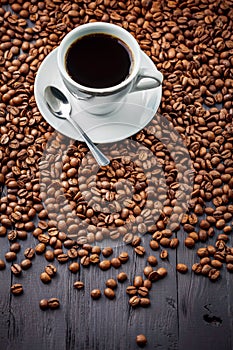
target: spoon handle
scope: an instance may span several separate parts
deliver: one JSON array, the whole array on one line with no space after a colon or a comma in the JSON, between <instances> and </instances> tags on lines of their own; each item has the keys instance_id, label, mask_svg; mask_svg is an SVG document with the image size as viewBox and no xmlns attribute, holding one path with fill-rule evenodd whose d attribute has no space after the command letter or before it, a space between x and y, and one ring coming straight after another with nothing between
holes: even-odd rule
<instances>
[{"instance_id":1,"label":"spoon handle","mask_svg":"<svg viewBox=\"0 0 233 350\"><path fill-rule=\"evenodd\" d=\"M70 117L68 119L72 124L79 132L93 155L97 162L100 166L105 166L109 164L110 162L109 160L99 149L92 141L89 137L77 122Z\"/></svg>"}]
</instances>

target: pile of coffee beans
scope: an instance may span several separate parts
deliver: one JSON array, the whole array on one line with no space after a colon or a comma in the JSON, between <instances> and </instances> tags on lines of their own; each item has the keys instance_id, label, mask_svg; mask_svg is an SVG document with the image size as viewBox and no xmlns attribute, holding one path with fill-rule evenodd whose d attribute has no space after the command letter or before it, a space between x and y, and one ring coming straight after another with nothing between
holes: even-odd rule
<instances>
[{"instance_id":1,"label":"pile of coffee beans","mask_svg":"<svg viewBox=\"0 0 233 350\"><path fill-rule=\"evenodd\" d=\"M233 54L233 11L231 1L194 1L108 0L42 1L2 0L0 11L0 218L0 239L7 239L10 245L9 252L0 252L0 271L9 266L13 274L20 277L23 271L31 268L33 256L42 254L49 263L41 274L41 280L45 283L50 282L56 272L50 264L55 260L62 264L68 263L71 273L77 273L79 269L93 265L103 270L118 268L129 259L124 250L118 256L108 259L114 252L111 247L103 249L98 245L104 240L121 241L132 246L132 250L142 259L146 255L148 264L140 276L135 277L133 285L128 285L126 290L130 297L130 305L148 306L150 302L148 296L152 283L168 274L164 268L153 269L161 259L168 259L170 249L175 249L182 243L189 249L196 249L198 261L191 267L194 274L206 276L212 281L218 280L223 263L229 272L233 272L233 250L228 240L232 232L233 201ZM38 110L33 92L35 76L41 63L52 50L58 46L65 35L78 25L96 21L111 22L123 27L136 38L141 48L152 60L164 76L162 100L159 112L148 126L134 136L122 142L101 147L111 160L110 165L99 170L83 142L75 142L54 131L45 121ZM61 304L57 298L40 301L41 309L56 309ZM108 282L102 294L112 300L117 292L113 280ZM159 252L156 257L148 256L143 243L147 237L151 237L150 250ZM11 286L12 295L23 294L23 286L18 283ZM39 242L35 247L26 247L27 237L32 234ZM187 273L188 267L180 261L176 267L178 272ZM143 346L147 341L144 335L138 335L136 344ZM127 275L121 271L116 278L118 282L127 281ZM90 292L93 299L99 298L102 293L98 288ZM180 241L179 233L182 229L187 235L185 242ZM20 262L17 253L24 248L25 259ZM76 281L73 288L84 289L83 281Z\"/></svg>"}]
</instances>

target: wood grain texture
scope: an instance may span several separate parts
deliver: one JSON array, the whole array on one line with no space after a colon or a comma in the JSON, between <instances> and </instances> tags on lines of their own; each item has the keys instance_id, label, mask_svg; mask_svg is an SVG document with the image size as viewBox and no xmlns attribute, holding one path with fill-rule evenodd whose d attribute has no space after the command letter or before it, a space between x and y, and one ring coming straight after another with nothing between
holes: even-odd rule
<instances>
[{"instance_id":1,"label":"wood grain texture","mask_svg":"<svg viewBox=\"0 0 233 350\"><path fill-rule=\"evenodd\" d=\"M7 266L5 270L1 271L0 272L0 349L6 349L8 346L8 335L10 323L10 316L12 311L11 306L11 301L12 297L10 293L11 279L12 279L11 272L9 268L10 264L7 263ZM9 249L9 245L8 240L3 237L0 237L0 259L4 259L5 252L6 253Z\"/></svg>"},{"instance_id":2,"label":"wood grain texture","mask_svg":"<svg viewBox=\"0 0 233 350\"><path fill-rule=\"evenodd\" d=\"M137 334L144 333L148 339L147 349L174 350L218 349L232 350L232 313L233 309L232 292L232 275L223 270L221 280L214 283L203 277L194 275L190 270L185 276L176 272L175 267L177 262L187 263L190 268L196 259L195 251L187 249L181 244L177 252L169 249L169 258L166 262L159 259L159 266L166 266L169 275L164 279L154 284L150 292L151 302L151 307L145 309L141 308L133 309L128 304L129 297L125 293L126 286L132 283L134 275L141 274L146 263L144 258L137 257L129 246L115 248L113 256L117 256L123 249L130 253L130 261L117 270L113 268L104 272L95 267L82 268L77 275L70 273L67 264L63 265L54 262L58 269L57 275L49 285L45 285L40 281L39 276L48 262L41 256L36 256L33 260L33 266L20 277L11 277L9 268L0 272L0 310L1 314L0 323L0 349L15 350L26 350L32 348L36 350L68 349L91 350L106 350L110 348L114 350L137 349L135 339ZM130 279L119 285L116 290L116 297L113 301L109 300L103 295L100 300L95 301L90 298L90 291L94 288L100 288L103 294L106 279L114 277L121 271L125 271ZM59 297L62 306L57 310L40 311L39 304L41 298ZM24 295L17 297L11 296L9 292L11 283L22 283L24 287ZM22 249L19 255L18 261L22 260L24 248L35 245L34 238L29 236L27 241L22 242ZM73 289L73 282L81 279L85 284L85 289L80 291ZM8 246L4 247L2 238L1 253L9 250ZM159 256L159 252L150 252L146 241L147 253ZM144 238L147 242L149 237Z\"/></svg>"},{"instance_id":3,"label":"wood grain texture","mask_svg":"<svg viewBox=\"0 0 233 350\"><path fill-rule=\"evenodd\" d=\"M200 261L196 254L196 248L215 243L210 241L206 244L200 243L193 249L187 249L184 244L180 244L177 254L179 262L186 263L190 268L189 273L185 275L177 273L178 287L179 332L179 348L193 350L199 349L212 350L217 350L221 349L228 350L232 350L232 334L231 330L232 324L232 315L229 308L232 303L232 294L229 288L231 277L224 266L222 270L220 279L215 282L211 282L207 277L195 275L191 270L193 263ZM180 231L181 243L186 235L186 234Z\"/></svg>"}]
</instances>

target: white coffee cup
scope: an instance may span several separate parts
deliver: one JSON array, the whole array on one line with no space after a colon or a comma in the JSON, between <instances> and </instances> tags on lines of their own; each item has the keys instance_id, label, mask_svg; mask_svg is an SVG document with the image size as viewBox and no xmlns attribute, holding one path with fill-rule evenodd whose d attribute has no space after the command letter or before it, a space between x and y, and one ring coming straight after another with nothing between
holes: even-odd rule
<instances>
[{"instance_id":1,"label":"white coffee cup","mask_svg":"<svg viewBox=\"0 0 233 350\"><path fill-rule=\"evenodd\" d=\"M109 113L119 106L119 103L124 103L124 99L128 93L130 93L158 87L162 84L163 76L156 68L152 69L141 66L141 62L142 52L139 45L134 37L124 29L119 26L113 24L101 22L93 22L76 27L64 37L58 49L58 55L57 55L59 71L66 87L71 94L77 98L81 107L90 113L97 115L104 115ZM81 85L72 79L67 70L66 65L66 56L69 49L74 42L80 38L95 33L103 33L120 39L131 50L133 65L128 77L120 83L114 86L105 88L93 88Z\"/></svg>"}]
</instances>

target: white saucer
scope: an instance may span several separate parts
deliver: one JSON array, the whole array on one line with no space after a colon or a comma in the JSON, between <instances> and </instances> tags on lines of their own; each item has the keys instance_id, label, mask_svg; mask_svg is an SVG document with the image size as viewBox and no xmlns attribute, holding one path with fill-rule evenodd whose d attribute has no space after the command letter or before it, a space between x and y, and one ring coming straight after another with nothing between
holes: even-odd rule
<instances>
[{"instance_id":1,"label":"white saucer","mask_svg":"<svg viewBox=\"0 0 233 350\"><path fill-rule=\"evenodd\" d=\"M162 86L140 92L135 92L127 95L124 103L121 102L116 110L107 116L97 116L87 113L79 107L78 102L68 91L64 85L57 66L57 48L48 55L40 66L35 81L34 93L37 105L42 115L49 124L55 129L64 135L77 140L82 140L80 135L67 120L57 119L49 110L45 102L43 95L45 87L49 85L54 85L63 91L72 104L72 118L76 120L87 133L94 143L107 143L119 141L133 135L146 126L151 120L155 114L160 104L162 92ZM154 64L146 54L142 51L142 66L154 69Z\"/></svg>"}]
</instances>

